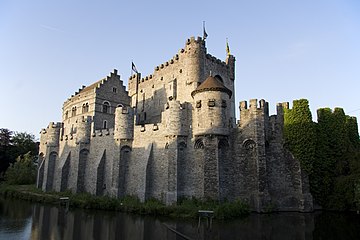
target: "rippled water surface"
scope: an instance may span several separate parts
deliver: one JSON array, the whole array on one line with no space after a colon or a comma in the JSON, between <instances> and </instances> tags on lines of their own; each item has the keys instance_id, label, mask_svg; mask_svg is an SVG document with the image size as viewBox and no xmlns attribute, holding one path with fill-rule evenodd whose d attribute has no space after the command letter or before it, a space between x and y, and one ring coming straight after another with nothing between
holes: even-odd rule
<instances>
[{"instance_id":1,"label":"rippled water surface","mask_svg":"<svg viewBox=\"0 0 360 240\"><path fill-rule=\"evenodd\" d=\"M256 239L351 239L360 239L360 215L352 214L328 213L285 213L263 214L251 214L248 218L224 222L215 220L210 228L204 218L199 226L197 220L173 220L165 218L157 218L132 215L115 212L73 209L66 211L65 207L35 204L23 201L3 199L0 198L0 239L55 239L100 239L119 239L123 240L150 239L169 239L173 240L182 239Z\"/></svg>"}]
</instances>

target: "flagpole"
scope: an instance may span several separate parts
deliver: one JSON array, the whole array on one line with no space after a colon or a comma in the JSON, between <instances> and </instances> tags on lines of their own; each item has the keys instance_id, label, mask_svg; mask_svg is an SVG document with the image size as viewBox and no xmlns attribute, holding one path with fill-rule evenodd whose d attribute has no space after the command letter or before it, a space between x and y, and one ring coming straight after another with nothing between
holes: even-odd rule
<instances>
[{"instance_id":1,"label":"flagpole","mask_svg":"<svg viewBox=\"0 0 360 240\"><path fill-rule=\"evenodd\" d=\"M131 66L131 70L130 75L131 77L133 75L133 71ZM132 58L132 62L133 64L133 60Z\"/></svg>"}]
</instances>

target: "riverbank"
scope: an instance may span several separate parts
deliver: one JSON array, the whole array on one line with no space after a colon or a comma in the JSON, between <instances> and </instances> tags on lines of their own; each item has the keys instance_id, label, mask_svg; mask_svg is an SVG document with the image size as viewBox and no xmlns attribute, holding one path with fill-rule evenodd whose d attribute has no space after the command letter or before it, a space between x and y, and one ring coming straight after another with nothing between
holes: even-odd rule
<instances>
[{"instance_id":1,"label":"riverbank","mask_svg":"<svg viewBox=\"0 0 360 240\"><path fill-rule=\"evenodd\" d=\"M13 198L42 203L53 204L60 204L60 197L69 197L69 204L70 208L96 209L118 211L143 215L162 216L166 216L176 218L198 218L198 210L210 210L214 211L214 219L229 219L247 216L250 212L248 205L240 201L218 203L217 201L201 201L197 199L183 199L177 203L179 204L167 206L158 200L154 199L149 199L143 203L137 198L133 196L127 196L121 199L104 196L94 196L88 193L73 194L69 191L63 192L44 192L33 185L9 185L2 183L0 186L0 194L6 198Z\"/></svg>"}]
</instances>

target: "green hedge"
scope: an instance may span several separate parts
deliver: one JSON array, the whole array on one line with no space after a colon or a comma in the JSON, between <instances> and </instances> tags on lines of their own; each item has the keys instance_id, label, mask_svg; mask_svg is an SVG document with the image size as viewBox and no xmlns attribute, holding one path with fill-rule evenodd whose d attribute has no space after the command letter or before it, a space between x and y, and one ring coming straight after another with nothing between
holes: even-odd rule
<instances>
[{"instance_id":1,"label":"green hedge","mask_svg":"<svg viewBox=\"0 0 360 240\"><path fill-rule=\"evenodd\" d=\"M240 200L237 200L233 202L225 202L221 203L217 201L202 201L194 198L188 199L184 198L176 204L169 206L167 206L158 200L153 198L148 200L143 203L136 197L132 196L127 196L121 199L108 197L109 196L95 196L88 193L74 194L67 192L57 192L45 193L38 189L33 185L12 185L2 184L0 187L0 194L8 198L15 198L37 202L46 203L59 204L59 197L69 197L70 201L70 207L93 209L112 210L143 215L162 216L167 216L177 218L197 218L199 210L213 210L215 219L228 219L246 216L249 214L249 206Z\"/></svg>"}]
</instances>

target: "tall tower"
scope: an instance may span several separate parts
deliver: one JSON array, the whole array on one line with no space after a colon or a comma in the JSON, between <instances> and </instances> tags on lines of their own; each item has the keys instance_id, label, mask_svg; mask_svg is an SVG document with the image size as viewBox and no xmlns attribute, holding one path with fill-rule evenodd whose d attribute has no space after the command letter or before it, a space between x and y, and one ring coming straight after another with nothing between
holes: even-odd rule
<instances>
[{"instance_id":1,"label":"tall tower","mask_svg":"<svg viewBox=\"0 0 360 240\"><path fill-rule=\"evenodd\" d=\"M229 148L228 139L229 131L232 126L230 119L231 113L230 103L232 94L232 91L227 88L218 80L214 77L210 76L200 85L194 90L191 94L194 99L193 122L193 133L196 140L195 145L198 141L202 141L203 147L203 155L204 176L203 197L217 200L223 198L223 195L221 191L223 185L226 181L224 172L224 168L227 164Z\"/></svg>"}]
</instances>

